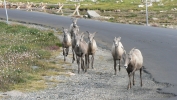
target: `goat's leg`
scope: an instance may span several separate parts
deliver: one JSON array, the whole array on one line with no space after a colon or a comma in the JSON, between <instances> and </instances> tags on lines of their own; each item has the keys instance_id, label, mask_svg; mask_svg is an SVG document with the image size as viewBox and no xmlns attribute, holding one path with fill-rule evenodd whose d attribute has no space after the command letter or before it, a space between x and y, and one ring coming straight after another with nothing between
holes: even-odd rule
<instances>
[{"instance_id":1,"label":"goat's leg","mask_svg":"<svg viewBox=\"0 0 177 100\"><path fill-rule=\"evenodd\" d=\"M114 64L115 76L117 73L116 64L116 60L114 58Z\"/></svg>"},{"instance_id":2,"label":"goat's leg","mask_svg":"<svg viewBox=\"0 0 177 100\"><path fill-rule=\"evenodd\" d=\"M80 59L81 61L80 57L77 57L78 70L78 75L80 72L80 68L81 64Z\"/></svg>"},{"instance_id":3,"label":"goat's leg","mask_svg":"<svg viewBox=\"0 0 177 100\"><path fill-rule=\"evenodd\" d=\"M85 64L85 58L84 60L85 55L83 54L81 58L82 63L81 61L81 67L84 72Z\"/></svg>"},{"instance_id":4,"label":"goat's leg","mask_svg":"<svg viewBox=\"0 0 177 100\"><path fill-rule=\"evenodd\" d=\"M73 56L72 63L74 63L75 59L75 55L74 48L72 48Z\"/></svg>"},{"instance_id":5,"label":"goat's leg","mask_svg":"<svg viewBox=\"0 0 177 100\"><path fill-rule=\"evenodd\" d=\"M63 48L63 51L64 61L66 61L65 54L65 48Z\"/></svg>"},{"instance_id":6,"label":"goat's leg","mask_svg":"<svg viewBox=\"0 0 177 100\"><path fill-rule=\"evenodd\" d=\"M131 74L128 74L129 78L129 84L128 82L127 90L131 88Z\"/></svg>"},{"instance_id":7,"label":"goat's leg","mask_svg":"<svg viewBox=\"0 0 177 100\"><path fill-rule=\"evenodd\" d=\"M142 88L142 68L140 68L140 78L141 84L140 82Z\"/></svg>"},{"instance_id":8,"label":"goat's leg","mask_svg":"<svg viewBox=\"0 0 177 100\"><path fill-rule=\"evenodd\" d=\"M119 72L120 70L120 58L119 60Z\"/></svg>"},{"instance_id":9,"label":"goat's leg","mask_svg":"<svg viewBox=\"0 0 177 100\"><path fill-rule=\"evenodd\" d=\"M92 61L91 66L92 64L92 70L93 68L94 58L94 54L92 54Z\"/></svg>"},{"instance_id":10,"label":"goat's leg","mask_svg":"<svg viewBox=\"0 0 177 100\"><path fill-rule=\"evenodd\" d=\"M69 48L70 47L66 48L66 56L67 56L69 52Z\"/></svg>"},{"instance_id":11,"label":"goat's leg","mask_svg":"<svg viewBox=\"0 0 177 100\"><path fill-rule=\"evenodd\" d=\"M63 51L63 55L65 55L64 49L66 48L62 47Z\"/></svg>"},{"instance_id":12,"label":"goat's leg","mask_svg":"<svg viewBox=\"0 0 177 100\"><path fill-rule=\"evenodd\" d=\"M85 72L87 72L88 64L88 55L85 55Z\"/></svg>"},{"instance_id":13,"label":"goat's leg","mask_svg":"<svg viewBox=\"0 0 177 100\"><path fill-rule=\"evenodd\" d=\"M89 54L88 57L88 69L89 67L90 61Z\"/></svg>"},{"instance_id":14,"label":"goat's leg","mask_svg":"<svg viewBox=\"0 0 177 100\"><path fill-rule=\"evenodd\" d=\"M135 71L133 74L133 85L135 85L134 76L135 78Z\"/></svg>"}]
</instances>

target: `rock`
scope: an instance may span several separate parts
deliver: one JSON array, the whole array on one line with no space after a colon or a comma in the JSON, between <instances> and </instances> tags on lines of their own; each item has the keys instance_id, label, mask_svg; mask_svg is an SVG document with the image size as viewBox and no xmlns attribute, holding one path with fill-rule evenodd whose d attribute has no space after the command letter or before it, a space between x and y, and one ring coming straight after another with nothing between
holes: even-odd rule
<instances>
[{"instance_id":1,"label":"rock","mask_svg":"<svg viewBox=\"0 0 177 100\"><path fill-rule=\"evenodd\" d=\"M152 18L154 21L159 20L158 18Z\"/></svg>"},{"instance_id":2,"label":"rock","mask_svg":"<svg viewBox=\"0 0 177 100\"><path fill-rule=\"evenodd\" d=\"M35 66L31 66L32 69L35 70L40 68L41 67Z\"/></svg>"}]
</instances>

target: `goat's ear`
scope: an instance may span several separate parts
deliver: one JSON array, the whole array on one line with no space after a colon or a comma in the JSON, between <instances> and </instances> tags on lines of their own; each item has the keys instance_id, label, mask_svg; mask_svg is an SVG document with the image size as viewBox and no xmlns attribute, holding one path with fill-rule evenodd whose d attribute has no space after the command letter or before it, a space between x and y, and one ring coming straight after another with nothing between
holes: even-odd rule
<instances>
[{"instance_id":1,"label":"goat's ear","mask_svg":"<svg viewBox=\"0 0 177 100\"><path fill-rule=\"evenodd\" d=\"M132 50L133 52L135 50L135 46Z\"/></svg>"},{"instance_id":2,"label":"goat's ear","mask_svg":"<svg viewBox=\"0 0 177 100\"><path fill-rule=\"evenodd\" d=\"M125 56L126 54L126 50L124 50Z\"/></svg>"},{"instance_id":3,"label":"goat's ear","mask_svg":"<svg viewBox=\"0 0 177 100\"><path fill-rule=\"evenodd\" d=\"M84 36L84 32L81 33L81 38L85 37Z\"/></svg>"},{"instance_id":4,"label":"goat's ear","mask_svg":"<svg viewBox=\"0 0 177 100\"><path fill-rule=\"evenodd\" d=\"M89 37L90 34L87 30L86 32L87 32Z\"/></svg>"},{"instance_id":5,"label":"goat's ear","mask_svg":"<svg viewBox=\"0 0 177 100\"><path fill-rule=\"evenodd\" d=\"M121 39L121 37L119 37L116 39L120 41Z\"/></svg>"},{"instance_id":6,"label":"goat's ear","mask_svg":"<svg viewBox=\"0 0 177 100\"><path fill-rule=\"evenodd\" d=\"M93 35L94 37L97 32L94 32Z\"/></svg>"},{"instance_id":7,"label":"goat's ear","mask_svg":"<svg viewBox=\"0 0 177 100\"><path fill-rule=\"evenodd\" d=\"M117 40L116 36L114 39L115 40Z\"/></svg>"}]
</instances>

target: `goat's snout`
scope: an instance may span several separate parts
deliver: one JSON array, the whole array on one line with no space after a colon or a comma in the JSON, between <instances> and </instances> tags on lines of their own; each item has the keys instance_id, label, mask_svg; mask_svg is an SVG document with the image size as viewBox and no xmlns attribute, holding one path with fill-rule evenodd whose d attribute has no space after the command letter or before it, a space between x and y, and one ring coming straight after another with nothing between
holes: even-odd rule
<instances>
[{"instance_id":1,"label":"goat's snout","mask_svg":"<svg viewBox=\"0 0 177 100\"><path fill-rule=\"evenodd\" d=\"M79 44L76 44L76 47L79 47Z\"/></svg>"},{"instance_id":2,"label":"goat's snout","mask_svg":"<svg viewBox=\"0 0 177 100\"><path fill-rule=\"evenodd\" d=\"M75 24L77 23L73 24L74 29L77 25Z\"/></svg>"}]
</instances>

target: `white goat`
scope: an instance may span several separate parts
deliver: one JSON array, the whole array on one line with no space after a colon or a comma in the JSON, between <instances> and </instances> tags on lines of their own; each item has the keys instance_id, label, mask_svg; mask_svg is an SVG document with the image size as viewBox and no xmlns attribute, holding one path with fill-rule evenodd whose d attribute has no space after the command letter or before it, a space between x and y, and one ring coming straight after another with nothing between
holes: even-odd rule
<instances>
[{"instance_id":1,"label":"white goat","mask_svg":"<svg viewBox=\"0 0 177 100\"><path fill-rule=\"evenodd\" d=\"M76 43L76 35L78 34L78 30L77 27L78 29L77 25L75 29L74 27L72 31L73 35L72 42L72 46L73 58L72 63L74 63L75 59L75 54L74 50Z\"/></svg>"},{"instance_id":2,"label":"white goat","mask_svg":"<svg viewBox=\"0 0 177 100\"><path fill-rule=\"evenodd\" d=\"M86 31L88 34L88 40L89 38L88 45L88 68L89 66L90 60L89 55L92 55L91 60L92 60L91 63L92 69L93 67L94 59L95 53L97 49L97 45L95 40L94 37L96 33L95 31L93 34L87 31Z\"/></svg>"},{"instance_id":3,"label":"white goat","mask_svg":"<svg viewBox=\"0 0 177 100\"><path fill-rule=\"evenodd\" d=\"M69 32L68 34L68 29L64 29L62 26L63 30L63 36L64 34L62 44L64 58L64 61L66 61L66 59L65 57L68 55L69 51L69 47L70 47L72 43L71 42L71 38Z\"/></svg>"},{"instance_id":4,"label":"white goat","mask_svg":"<svg viewBox=\"0 0 177 100\"><path fill-rule=\"evenodd\" d=\"M87 43L83 40L84 34L83 33L81 34L77 34L76 37L76 45L74 50L77 57L76 56L77 60L78 68L78 74L80 71L80 66L84 72L84 69L86 73L87 69L87 65L88 63L87 56L88 56L87 53L88 47ZM85 56L85 60L84 58Z\"/></svg>"},{"instance_id":5,"label":"white goat","mask_svg":"<svg viewBox=\"0 0 177 100\"><path fill-rule=\"evenodd\" d=\"M140 83L142 88L142 75L143 61L143 57L141 51L137 49L133 48L127 56L126 54L126 58L124 66L126 68L129 78L129 82L127 88L128 89L132 88L131 87L131 77L133 74L133 85L135 85L134 80L135 71L140 70Z\"/></svg>"},{"instance_id":6,"label":"white goat","mask_svg":"<svg viewBox=\"0 0 177 100\"><path fill-rule=\"evenodd\" d=\"M124 51L122 43L120 42L121 38L121 37L116 38L116 36L113 41L112 50L111 50L114 62L114 64L115 76L117 73L116 64L117 66L116 60L119 60L119 72L120 70L120 61L122 58Z\"/></svg>"},{"instance_id":7,"label":"white goat","mask_svg":"<svg viewBox=\"0 0 177 100\"><path fill-rule=\"evenodd\" d=\"M75 27L77 30L78 33L79 31L79 27L77 25L77 19L75 18L71 18L72 22L72 25L71 23L69 31L71 35L71 38L73 38L73 31Z\"/></svg>"}]
</instances>

